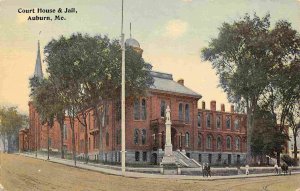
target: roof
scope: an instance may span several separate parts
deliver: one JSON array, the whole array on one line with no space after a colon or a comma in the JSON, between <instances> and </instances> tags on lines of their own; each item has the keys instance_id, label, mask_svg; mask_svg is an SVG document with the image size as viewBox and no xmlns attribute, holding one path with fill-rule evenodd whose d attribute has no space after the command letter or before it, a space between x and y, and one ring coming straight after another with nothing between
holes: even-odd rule
<instances>
[{"instance_id":1,"label":"roof","mask_svg":"<svg viewBox=\"0 0 300 191\"><path fill-rule=\"evenodd\" d=\"M164 91L172 93L177 93L195 97L199 98L203 97L201 95L197 93L183 85L180 84L173 80L172 74L163 73L154 71L152 71L150 72L154 80L154 84L150 87L150 89Z\"/></svg>"},{"instance_id":2,"label":"roof","mask_svg":"<svg viewBox=\"0 0 300 191\"><path fill-rule=\"evenodd\" d=\"M125 43L126 46L132 46L130 47L140 48L140 44L139 43L136 39L130 38L126 40Z\"/></svg>"}]
</instances>

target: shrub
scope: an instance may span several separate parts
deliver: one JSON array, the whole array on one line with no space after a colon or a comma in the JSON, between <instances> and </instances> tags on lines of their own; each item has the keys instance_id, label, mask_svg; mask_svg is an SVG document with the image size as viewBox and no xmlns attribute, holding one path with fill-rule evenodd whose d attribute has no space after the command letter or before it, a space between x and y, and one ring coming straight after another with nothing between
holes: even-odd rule
<instances>
[{"instance_id":1,"label":"shrub","mask_svg":"<svg viewBox=\"0 0 300 191\"><path fill-rule=\"evenodd\" d=\"M296 166L297 165L297 161L296 161L291 157L288 155L282 155L281 158L288 166Z\"/></svg>"}]
</instances>

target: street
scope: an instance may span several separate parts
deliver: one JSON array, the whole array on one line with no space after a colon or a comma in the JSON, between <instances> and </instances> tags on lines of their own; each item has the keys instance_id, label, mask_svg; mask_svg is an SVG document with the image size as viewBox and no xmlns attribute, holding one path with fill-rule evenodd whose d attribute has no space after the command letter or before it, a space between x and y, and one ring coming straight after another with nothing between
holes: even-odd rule
<instances>
[{"instance_id":1,"label":"street","mask_svg":"<svg viewBox=\"0 0 300 191\"><path fill-rule=\"evenodd\" d=\"M294 191L300 187L300 174L289 176L277 176L258 178L237 179L210 181L188 180L165 179L131 178L122 177L113 175L109 175L62 165L46 161L39 160L18 155L9 154L11 155L1 153L2 157L1 164L1 169L0 184L2 184L5 190L11 191L24 190L80 190L89 191L96 190L111 191L118 190L122 191L128 190L133 191L144 190L142 191L164 190L195 190L199 191L203 190L214 190L218 191L225 190L247 190L252 191L263 190Z\"/></svg>"}]
</instances>

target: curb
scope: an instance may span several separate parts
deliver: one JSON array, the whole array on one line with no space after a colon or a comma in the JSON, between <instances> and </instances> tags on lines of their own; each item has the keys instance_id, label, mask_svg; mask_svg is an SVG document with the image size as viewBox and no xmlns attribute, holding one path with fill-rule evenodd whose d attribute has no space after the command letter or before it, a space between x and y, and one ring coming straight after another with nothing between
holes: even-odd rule
<instances>
[{"instance_id":1,"label":"curb","mask_svg":"<svg viewBox=\"0 0 300 191\"><path fill-rule=\"evenodd\" d=\"M234 179L239 179L254 178L263 177L276 176L280 177L286 175L268 174L260 174L240 175L226 176L204 177L200 176L178 175L167 175L169 176L158 174L153 174L137 172L131 172L127 171L125 177L130 178L148 178L161 179L188 180L209 181L225 180ZM109 175L123 176L121 171L93 166L92 165L90 169L88 166L80 166L83 165L78 162L76 166L66 163L58 161L53 160L49 160L41 158L35 158L35 156L26 155L22 154L16 154L18 155L26 157L45 161L67 166L79 169L91 171ZM296 170L292 175L300 174L300 172ZM1 191L1 187L0 186L0 191Z\"/></svg>"}]
</instances>

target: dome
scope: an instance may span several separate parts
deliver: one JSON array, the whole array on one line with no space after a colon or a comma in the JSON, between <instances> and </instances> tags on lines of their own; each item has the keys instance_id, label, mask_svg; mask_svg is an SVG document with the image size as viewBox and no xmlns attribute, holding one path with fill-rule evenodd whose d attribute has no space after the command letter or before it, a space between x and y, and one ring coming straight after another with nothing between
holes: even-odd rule
<instances>
[{"instance_id":1,"label":"dome","mask_svg":"<svg viewBox=\"0 0 300 191\"><path fill-rule=\"evenodd\" d=\"M140 45L138 41L132 38L130 38L126 40L125 43L126 46L130 46L136 48L140 48Z\"/></svg>"}]
</instances>

